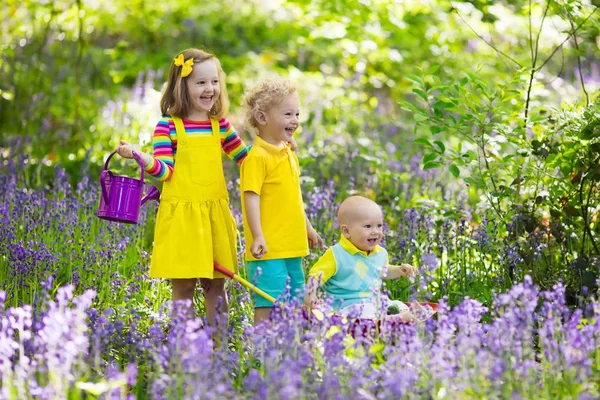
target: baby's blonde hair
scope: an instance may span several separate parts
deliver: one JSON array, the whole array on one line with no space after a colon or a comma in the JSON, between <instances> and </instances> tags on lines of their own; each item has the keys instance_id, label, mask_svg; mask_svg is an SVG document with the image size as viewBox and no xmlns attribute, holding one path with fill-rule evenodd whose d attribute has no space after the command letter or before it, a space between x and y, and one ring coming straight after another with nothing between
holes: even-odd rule
<instances>
[{"instance_id":1,"label":"baby's blonde hair","mask_svg":"<svg viewBox=\"0 0 600 400\"><path fill-rule=\"evenodd\" d=\"M258 112L266 112L289 95L296 93L296 87L291 81L277 77L270 77L263 80L258 84L249 90L245 95L243 100L243 104L245 111L245 119L247 128L257 129L259 125L256 116Z\"/></svg>"}]
</instances>

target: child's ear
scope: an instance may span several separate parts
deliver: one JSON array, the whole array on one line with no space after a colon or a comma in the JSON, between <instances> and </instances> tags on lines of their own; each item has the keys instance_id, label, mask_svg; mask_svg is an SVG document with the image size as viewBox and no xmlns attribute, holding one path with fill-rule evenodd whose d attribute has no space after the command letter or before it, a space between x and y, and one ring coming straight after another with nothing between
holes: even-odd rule
<instances>
[{"instance_id":1,"label":"child's ear","mask_svg":"<svg viewBox=\"0 0 600 400\"><path fill-rule=\"evenodd\" d=\"M257 122L261 125L266 125L266 115L262 110L261 112L260 110L255 113L255 118Z\"/></svg>"},{"instance_id":2,"label":"child's ear","mask_svg":"<svg viewBox=\"0 0 600 400\"><path fill-rule=\"evenodd\" d=\"M351 237L350 236L350 233L348 228L347 225L341 225L340 229L341 229L342 234L347 238Z\"/></svg>"}]
</instances>

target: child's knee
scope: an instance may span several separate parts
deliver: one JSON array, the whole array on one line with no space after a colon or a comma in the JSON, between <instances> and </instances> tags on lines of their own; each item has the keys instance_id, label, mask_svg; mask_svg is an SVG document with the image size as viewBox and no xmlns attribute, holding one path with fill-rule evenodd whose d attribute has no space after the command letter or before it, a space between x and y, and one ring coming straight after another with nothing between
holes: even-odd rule
<instances>
[{"instance_id":1,"label":"child's knee","mask_svg":"<svg viewBox=\"0 0 600 400\"><path fill-rule=\"evenodd\" d=\"M173 292L178 294L185 295L185 297L191 297L195 291L196 283L196 279L172 279L172 288Z\"/></svg>"},{"instance_id":2,"label":"child's knee","mask_svg":"<svg viewBox=\"0 0 600 400\"><path fill-rule=\"evenodd\" d=\"M224 294L225 288L225 279L213 279L203 278L199 281L204 292L205 296L220 295Z\"/></svg>"}]
</instances>

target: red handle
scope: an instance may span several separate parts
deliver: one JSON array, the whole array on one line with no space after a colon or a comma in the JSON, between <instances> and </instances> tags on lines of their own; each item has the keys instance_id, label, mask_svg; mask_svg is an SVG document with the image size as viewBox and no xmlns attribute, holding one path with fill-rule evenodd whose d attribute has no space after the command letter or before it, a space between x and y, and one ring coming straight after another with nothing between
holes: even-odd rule
<instances>
[{"instance_id":1,"label":"red handle","mask_svg":"<svg viewBox=\"0 0 600 400\"><path fill-rule=\"evenodd\" d=\"M235 274L231 271L225 268L216 262L214 262L214 269L230 278L234 278L234 276Z\"/></svg>"}]
</instances>

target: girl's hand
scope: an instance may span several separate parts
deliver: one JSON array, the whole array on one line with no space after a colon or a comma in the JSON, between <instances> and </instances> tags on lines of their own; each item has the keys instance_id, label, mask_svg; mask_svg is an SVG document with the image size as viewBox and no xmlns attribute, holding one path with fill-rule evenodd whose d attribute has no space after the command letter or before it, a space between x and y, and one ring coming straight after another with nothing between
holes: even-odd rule
<instances>
[{"instance_id":1,"label":"girl's hand","mask_svg":"<svg viewBox=\"0 0 600 400\"><path fill-rule=\"evenodd\" d=\"M311 248L317 248L321 249L325 247L324 242L324 241L316 231L312 227L308 227L307 231L309 244Z\"/></svg>"},{"instance_id":2,"label":"girl's hand","mask_svg":"<svg viewBox=\"0 0 600 400\"><path fill-rule=\"evenodd\" d=\"M259 259L263 257L267 252L267 248L266 243L264 237L260 236L255 238L252 244L250 249L252 254L254 258Z\"/></svg>"},{"instance_id":3,"label":"girl's hand","mask_svg":"<svg viewBox=\"0 0 600 400\"><path fill-rule=\"evenodd\" d=\"M418 272L417 268L409 264L402 264L399 266L400 270L401 276L409 277L410 276L414 276L418 274Z\"/></svg>"},{"instance_id":4,"label":"girl's hand","mask_svg":"<svg viewBox=\"0 0 600 400\"><path fill-rule=\"evenodd\" d=\"M130 144L123 140L121 140L119 146L117 146L116 151L121 157L126 158L135 158L133 154L133 150L134 151L140 156L141 152L138 147L131 144Z\"/></svg>"}]
</instances>

